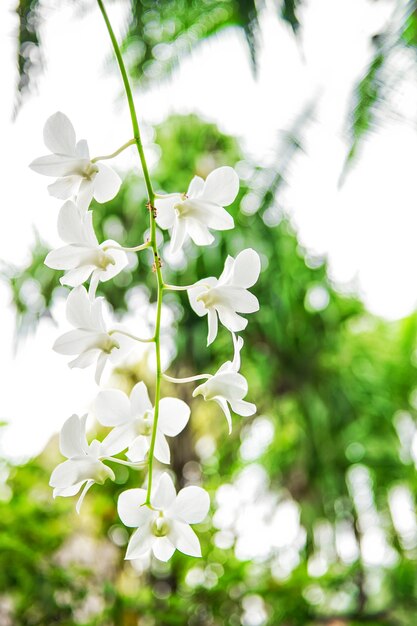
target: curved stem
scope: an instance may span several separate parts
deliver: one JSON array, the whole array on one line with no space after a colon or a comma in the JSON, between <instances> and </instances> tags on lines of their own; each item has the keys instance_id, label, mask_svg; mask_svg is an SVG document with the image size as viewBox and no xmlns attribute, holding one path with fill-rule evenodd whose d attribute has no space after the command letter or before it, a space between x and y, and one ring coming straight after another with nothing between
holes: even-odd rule
<instances>
[{"instance_id":1,"label":"curved stem","mask_svg":"<svg viewBox=\"0 0 417 626\"><path fill-rule=\"evenodd\" d=\"M156 340L155 339L154 337L146 339L140 338L128 332L116 329L113 329L109 331L108 332L109 335L120 334L139 342L146 343L152 343Z\"/></svg>"},{"instance_id":2,"label":"curved stem","mask_svg":"<svg viewBox=\"0 0 417 626\"><path fill-rule=\"evenodd\" d=\"M150 247L152 245L151 244L148 240L146 243L133 247L126 247L119 245L107 245L103 247L103 251L109 250L110 249L121 250L127 252L138 252L146 249Z\"/></svg>"},{"instance_id":3,"label":"curved stem","mask_svg":"<svg viewBox=\"0 0 417 626\"><path fill-rule=\"evenodd\" d=\"M112 159L117 156L126 149L130 146L134 145L137 141L135 139L131 139L111 154L94 157L91 161L92 163L96 163L98 161L107 160Z\"/></svg>"},{"instance_id":4,"label":"curved stem","mask_svg":"<svg viewBox=\"0 0 417 626\"><path fill-rule=\"evenodd\" d=\"M150 447L148 455L148 479L147 494L145 503L149 506L151 497L153 464L159 413L160 389L162 374L160 344L160 334L163 290L164 284L161 269L161 261L159 256L156 238L156 212L154 207L155 195L152 185L141 139L138 121L131 88L121 52L102 0L97 0L101 12L109 34L121 74L127 98L131 118L134 137L137 148L147 190L150 225L150 248L152 249L157 286L157 305L154 337L156 360L154 417Z\"/></svg>"},{"instance_id":5,"label":"curved stem","mask_svg":"<svg viewBox=\"0 0 417 626\"><path fill-rule=\"evenodd\" d=\"M163 377L166 381L177 384L193 382L194 381L206 379L206 380L212 377L212 375L210 374L202 374L184 378L177 378L171 377L163 373Z\"/></svg>"},{"instance_id":6,"label":"curved stem","mask_svg":"<svg viewBox=\"0 0 417 626\"><path fill-rule=\"evenodd\" d=\"M183 286L179 286L175 285L164 284L163 287L165 290L176 291L186 291L194 286L194 285Z\"/></svg>"}]
</instances>

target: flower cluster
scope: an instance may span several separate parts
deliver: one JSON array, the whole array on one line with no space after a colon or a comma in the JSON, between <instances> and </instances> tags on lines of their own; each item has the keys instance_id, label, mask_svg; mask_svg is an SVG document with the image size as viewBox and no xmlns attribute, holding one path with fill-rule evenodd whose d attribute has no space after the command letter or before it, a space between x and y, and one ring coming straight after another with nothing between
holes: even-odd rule
<instances>
[{"instance_id":1,"label":"flower cluster","mask_svg":"<svg viewBox=\"0 0 417 626\"><path fill-rule=\"evenodd\" d=\"M174 253L182 248L188 236L198 246L210 245L215 239L210 231L232 229L235 223L225 208L235 200L239 185L237 174L231 167L220 167L209 174L206 180L194 176L186 193L156 195L149 186L150 237L145 243L129 249L111 240L99 243L95 234L90 203L93 197L99 202L110 200L119 191L119 176L101 163L136 141L132 140L108 157L90 158L87 144L83 139L77 142L72 124L64 114L56 113L45 123L44 140L51 153L32 162L31 167L37 172L58 179L47 188L51 194L65 201L58 214L58 232L65 245L48 253L45 262L49 267L65 271L60 282L72 288L67 298L66 313L71 329L55 340L54 351L74 357L68 366L82 368L95 364L95 381L99 384L107 361L116 362L138 341L151 343L155 351L156 372L154 401L151 402L145 383L139 380L128 395L117 389L100 390L95 400L93 414L108 432L102 441L94 440L88 443L86 432L87 415L80 417L74 414L65 421L60 434L60 451L67 460L59 464L52 473L50 481L54 496L73 496L81 492L76 507L78 513L86 494L93 485L116 479L111 465L116 463L147 470L143 487L122 492L118 500L118 513L125 526L136 528L129 542L126 559L134 559L150 551L160 560L167 561L176 549L190 556L201 556L199 540L190 525L201 522L207 515L210 504L208 493L198 486L186 486L177 493L171 475L165 471L154 476L153 459L164 465L170 464L169 439L182 432L190 420L191 409L184 401L174 397L161 397L162 379L175 383L201 381L191 394L217 403L225 415L230 432L232 428L232 412L242 416L254 415L256 407L244 399L248 391L247 381L239 371L243 339L235 334L246 328L247 319L241 316L259 310L258 300L247 290L255 284L260 272L260 258L253 249L242 250L235 258L228 256L220 278L208 277L190 286L175 286L164 284L156 236L156 226L171 230L171 248ZM160 354L162 297L165 290L187 291L191 307L198 316L208 316L208 345L215 341L218 331L218 321L230 331L234 349L233 360L225 362L214 374L201 374L182 379L173 378L162 371ZM106 317L105 299L95 295L100 282L110 280L125 268L128 261L126 251L152 251L158 292L154 335L143 340L122 327L114 327ZM88 291L83 284L89 282Z\"/></svg>"}]
</instances>

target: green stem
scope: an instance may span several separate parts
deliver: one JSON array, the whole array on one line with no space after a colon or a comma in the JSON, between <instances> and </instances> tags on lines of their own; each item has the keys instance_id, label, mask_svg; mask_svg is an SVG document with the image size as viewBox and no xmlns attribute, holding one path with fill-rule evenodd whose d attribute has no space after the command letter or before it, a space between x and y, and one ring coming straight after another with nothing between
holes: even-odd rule
<instances>
[{"instance_id":1,"label":"green stem","mask_svg":"<svg viewBox=\"0 0 417 626\"><path fill-rule=\"evenodd\" d=\"M130 146L134 145L137 141L135 139L131 139L115 151L112 153L108 155L103 155L95 157L90 161L93 163L103 160L107 160L112 159L117 156L126 149Z\"/></svg>"},{"instance_id":2,"label":"green stem","mask_svg":"<svg viewBox=\"0 0 417 626\"><path fill-rule=\"evenodd\" d=\"M101 12L109 34L121 74L127 98L131 118L134 137L140 159L149 201L150 237L150 246L152 250L157 283L157 306L154 337L156 357L155 394L153 427L148 458L148 483L146 500L145 504L151 505L152 476L153 464L159 413L160 391L162 373L160 347L160 334L163 290L164 283L161 270L161 264L156 241L156 215L154 209L155 194L152 185L140 135L139 125L130 84L126 69L120 49L102 0L97 0Z\"/></svg>"}]
</instances>

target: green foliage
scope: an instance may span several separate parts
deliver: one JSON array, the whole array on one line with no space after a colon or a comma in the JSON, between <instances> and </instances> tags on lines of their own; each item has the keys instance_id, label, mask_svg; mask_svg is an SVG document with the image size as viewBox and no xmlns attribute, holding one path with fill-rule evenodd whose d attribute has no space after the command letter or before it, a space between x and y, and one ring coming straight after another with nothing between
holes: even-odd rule
<instances>
[{"instance_id":1,"label":"green foliage","mask_svg":"<svg viewBox=\"0 0 417 626\"><path fill-rule=\"evenodd\" d=\"M168 283L188 284L208 275L219 276L225 257L251 245L260 253L264 269L254 290L261 303L260 312L252 317L244 334L243 373L249 380L250 400L257 403L259 417L245 419L235 416L232 436L227 436L226 421L216 406L191 397L192 385L174 389L192 406L192 423L172 444L173 467L178 486L200 479L211 494L213 520L196 528L202 542L203 560L192 560L177 552L167 566L156 562L138 571L122 560L128 536L118 520L114 505L121 490L141 484L142 474L116 467L117 480L89 491L78 522L68 500L52 503L47 485L51 451L26 466L14 469L7 483L13 498L0 506L0 602L8 598L17 624L105 626L159 625L222 626L249 624L251 610L265 626L290 626L384 624L392 626L409 626L414 621L417 586L415 575L416 547L394 526L389 498L394 487L406 488L414 507L417 485L411 440L416 428L416 314L399 323L386 323L370 315L356 298L338 293L329 281L324 260L310 256L301 247L280 206L280 193L285 181L285 168L280 166L300 147L299 132L306 115L286 138L272 169L260 169L243 157L236 141L194 116L173 116L155 130L155 143L161 157L152 174L156 189L184 191L195 172L204 176L215 167L226 163L238 167L242 182L240 194L231 209L237 228L227 233L217 233L213 248L187 247L187 267L164 270ZM222 328L212 348L205 350L206 324L188 308L186 293L176 293L165 299L178 311L177 357L169 371L174 377L214 370L231 355L230 334ZM94 218L98 237L113 237L131 246L141 241L148 224L143 181L133 173L125 180L120 196L105 205L95 205ZM36 280L47 312L65 292L48 269L40 273L40 250L29 265L10 279L18 314L31 316L22 299L27 283ZM142 252L137 265L100 288L119 313L128 308L130 291L145 281L152 299L155 282L147 252ZM258 555L254 549L272 518L277 525L276 534L288 532L288 526L279 526L283 505L290 505L300 514L300 532L283 547L274 533ZM385 537L388 558L375 566L368 561L366 520ZM117 371L117 381L126 388L149 376L144 362L126 371ZM349 558L336 552L334 533L342 527L349 530L356 551ZM271 435L264 445L256 444L257 428L267 426ZM246 521L255 515L256 525L248 541L241 533ZM242 497L228 522L223 507ZM252 475L262 476L262 484L251 494ZM167 395L173 391L167 382L162 392ZM76 544L80 533L86 543Z\"/></svg>"}]
</instances>

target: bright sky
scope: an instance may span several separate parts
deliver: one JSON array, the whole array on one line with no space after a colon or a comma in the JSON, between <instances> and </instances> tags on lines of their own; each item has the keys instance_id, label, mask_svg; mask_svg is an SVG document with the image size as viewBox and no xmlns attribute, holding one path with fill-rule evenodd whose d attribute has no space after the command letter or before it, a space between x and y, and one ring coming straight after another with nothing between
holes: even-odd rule
<instances>
[{"instance_id":1,"label":"bright sky","mask_svg":"<svg viewBox=\"0 0 417 626\"><path fill-rule=\"evenodd\" d=\"M168 81L137 98L141 119L150 124L161 120L171 112L196 111L242 139L248 152L262 164L270 165L279 132L285 130L315 95L320 95L318 111L306 139L305 153L293 162L282 201L293 218L303 244L313 252L328 255L331 275L340 285L354 284L371 311L393 319L409 314L417 304L417 286L414 278L417 265L415 187L416 130L394 115L366 141L359 160L341 189L337 186L346 151L344 136L346 113L354 82L360 77L371 56L369 37L380 31L398 2L383 0L309 0L300 15L303 26L301 41L296 43L290 30L273 17L269 2L262 21L262 44L257 82L252 77L241 34L231 29L199 46ZM20 264L27 256L35 227L51 245L57 245L56 220L59 201L48 196L45 185L50 181L28 170L27 163L46 152L42 140L43 121L57 109L66 113L74 123L78 138L87 138L93 155L110 152L131 137L129 114L121 95L120 80L116 70L104 62L111 53L108 38L95 3L82 19L74 13L73 3L52 3L42 33L47 68L39 83L39 89L24 106L15 123L11 121L16 75L14 2L6 0L0 4L0 78L1 82L0 117L3 218L0 230L0 259ZM3 383L0 406L0 419L11 421L1 446L10 457L37 453L72 411L84 412L97 393L91 369L69 371L65 358L52 352L51 345L61 329L66 330L63 311L57 311L58 327L44 320L35 335L23 344L15 357L12 352L14 317L7 288L0 284L1 329L0 377ZM397 96L396 107L401 113L417 110L417 84L410 79ZM122 30L128 3L109 3L109 14L118 31ZM116 162L121 169L137 163L133 150Z\"/></svg>"}]
</instances>

